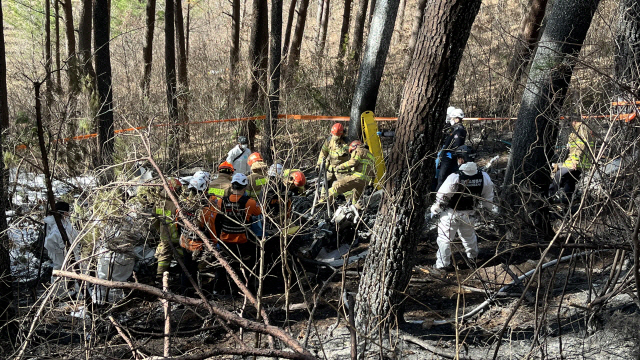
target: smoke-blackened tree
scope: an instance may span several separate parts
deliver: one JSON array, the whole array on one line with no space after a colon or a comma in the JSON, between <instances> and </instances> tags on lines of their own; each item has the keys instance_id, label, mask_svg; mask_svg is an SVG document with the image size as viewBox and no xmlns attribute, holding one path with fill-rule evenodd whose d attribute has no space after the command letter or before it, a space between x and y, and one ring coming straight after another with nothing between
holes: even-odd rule
<instances>
[{"instance_id":1,"label":"smoke-blackened tree","mask_svg":"<svg viewBox=\"0 0 640 360\"><path fill-rule=\"evenodd\" d=\"M418 240L424 221L425 197L421 195L427 193L430 180L434 173L432 162L427 156L436 151L457 72L474 20L479 10L481 0L445 0L429 2L425 12L425 22L431 25L421 27L415 54L404 87L395 141L389 157L385 186L387 196L383 200L374 228L368 255L365 262L356 300L356 325L360 332L378 340L379 331L384 331L401 319L401 310L405 291L410 279Z\"/></svg>"},{"instance_id":2,"label":"smoke-blackened tree","mask_svg":"<svg viewBox=\"0 0 640 360\"><path fill-rule=\"evenodd\" d=\"M251 27L249 50L250 70L250 85L245 92L244 102L247 113L252 114L263 113L264 106L265 92L259 90L267 88L267 70L268 64L269 38L268 5L267 0L253 0L252 11L253 17ZM249 121L247 132L250 148L254 148L254 140L257 130L255 121Z\"/></svg>"},{"instance_id":3,"label":"smoke-blackened tree","mask_svg":"<svg viewBox=\"0 0 640 360\"><path fill-rule=\"evenodd\" d=\"M166 0L165 5L165 64L166 86L166 93L168 112L170 125L168 128L167 154L168 160L168 168L174 170L178 168L179 157L178 126L179 119L178 114L177 89L176 70L176 54L174 20L175 14L175 0Z\"/></svg>"},{"instance_id":4,"label":"smoke-blackened tree","mask_svg":"<svg viewBox=\"0 0 640 360\"><path fill-rule=\"evenodd\" d=\"M143 60L144 66L143 75L141 83L141 88L144 96L147 97L149 93L151 79L151 75L153 55L153 44L155 24L155 20L156 0L147 0L146 11L146 17L145 38L143 48Z\"/></svg>"},{"instance_id":5,"label":"smoke-blackened tree","mask_svg":"<svg viewBox=\"0 0 640 360\"><path fill-rule=\"evenodd\" d=\"M618 93L622 100L631 101L637 101L640 97L640 1L636 0L621 0L619 6L619 11L620 17L618 22L615 46L614 65L614 73L619 89Z\"/></svg>"},{"instance_id":6,"label":"smoke-blackened tree","mask_svg":"<svg viewBox=\"0 0 640 360\"><path fill-rule=\"evenodd\" d=\"M360 0L358 4L358 9L354 21L354 26L352 34L352 41L350 46L353 57L354 63L359 61L362 50L364 31L368 1L369 0Z\"/></svg>"},{"instance_id":7,"label":"smoke-blackened tree","mask_svg":"<svg viewBox=\"0 0 640 360\"><path fill-rule=\"evenodd\" d=\"M269 86L268 91L269 111L264 126L263 142L261 152L266 163L274 163L275 146L274 139L277 126L277 117L279 108L281 61L282 23L282 0L272 0L271 5L271 20L270 18L271 27L269 57Z\"/></svg>"},{"instance_id":8,"label":"smoke-blackened tree","mask_svg":"<svg viewBox=\"0 0 640 360\"><path fill-rule=\"evenodd\" d=\"M97 90L100 107L97 112L98 144L98 154L97 161L99 166L108 166L113 163L114 145L114 124L112 84L112 77L110 53L110 17L104 15L109 13L110 0L95 0L93 13L94 31L95 65L97 84ZM112 170L104 171L100 177L100 183L105 184L112 180L113 175Z\"/></svg>"}]
</instances>

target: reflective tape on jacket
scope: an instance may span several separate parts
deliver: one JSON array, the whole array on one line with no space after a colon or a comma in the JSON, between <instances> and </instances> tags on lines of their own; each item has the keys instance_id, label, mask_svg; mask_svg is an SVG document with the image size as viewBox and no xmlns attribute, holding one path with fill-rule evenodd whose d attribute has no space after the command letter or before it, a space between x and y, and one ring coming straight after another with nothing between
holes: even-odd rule
<instances>
[{"instance_id":1,"label":"reflective tape on jacket","mask_svg":"<svg viewBox=\"0 0 640 360\"><path fill-rule=\"evenodd\" d=\"M162 208L156 208L155 211L157 215L163 215L166 217L171 218L172 213L171 210L166 210Z\"/></svg>"},{"instance_id":2,"label":"reflective tape on jacket","mask_svg":"<svg viewBox=\"0 0 640 360\"><path fill-rule=\"evenodd\" d=\"M208 190L208 194L210 195L214 195L219 197L223 197L225 193L224 189L216 188L209 188Z\"/></svg>"}]
</instances>

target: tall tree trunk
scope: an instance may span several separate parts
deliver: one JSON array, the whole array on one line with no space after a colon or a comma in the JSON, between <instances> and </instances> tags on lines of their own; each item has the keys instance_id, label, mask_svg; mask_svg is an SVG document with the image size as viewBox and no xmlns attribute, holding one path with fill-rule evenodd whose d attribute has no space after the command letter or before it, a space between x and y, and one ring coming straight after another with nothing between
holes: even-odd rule
<instances>
[{"instance_id":1,"label":"tall tree trunk","mask_svg":"<svg viewBox=\"0 0 640 360\"><path fill-rule=\"evenodd\" d=\"M156 0L147 0L146 11L146 17L145 40L143 48L143 57L144 67L141 88L144 96L148 98L150 87L152 66L153 54L153 45L155 24L156 14L155 15L156 7Z\"/></svg>"},{"instance_id":2,"label":"tall tree trunk","mask_svg":"<svg viewBox=\"0 0 640 360\"><path fill-rule=\"evenodd\" d=\"M368 0L359 0L358 9L354 22L354 28L352 36L351 49L353 56L353 62L357 64L360 60L360 57L362 49L363 42L364 30L366 19L366 14L367 10Z\"/></svg>"},{"instance_id":3,"label":"tall tree trunk","mask_svg":"<svg viewBox=\"0 0 640 360\"><path fill-rule=\"evenodd\" d=\"M374 17L375 8L376 4L376 0L370 0L369 9L369 15L368 19L369 27L371 26L373 15Z\"/></svg>"},{"instance_id":4,"label":"tall tree trunk","mask_svg":"<svg viewBox=\"0 0 640 360\"><path fill-rule=\"evenodd\" d=\"M112 76L110 56L110 18L103 15L109 13L109 0L95 0L95 5L93 13L94 31L95 65L97 85L97 91L100 107L97 113L98 124L98 166L106 166L113 165L114 143L114 124L112 84ZM105 184L109 182L113 179L113 170L108 170L100 174L100 183Z\"/></svg>"},{"instance_id":5,"label":"tall tree trunk","mask_svg":"<svg viewBox=\"0 0 640 360\"><path fill-rule=\"evenodd\" d=\"M49 109L52 104L53 98L52 94L53 92L53 88L52 61L51 36L51 27L50 0L44 0L45 20L44 26L45 34L45 70L48 75L46 79L45 100L45 108ZM8 128L8 124L1 124L4 128ZM6 85L6 81L2 81L2 83Z\"/></svg>"},{"instance_id":6,"label":"tall tree trunk","mask_svg":"<svg viewBox=\"0 0 640 360\"><path fill-rule=\"evenodd\" d=\"M405 54L404 65L405 70L409 70L414 53L418 40L422 24L424 12L426 6L427 0L419 0L418 5L414 12L411 34Z\"/></svg>"},{"instance_id":7,"label":"tall tree trunk","mask_svg":"<svg viewBox=\"0 0 640 360\"><path fill-rule=\"evenodd\" d=\"M292 27L293 23L293 18L294 18L297 0L291 0L289 9L284 38L282 52L282 57L286 57L288 52L291 36Z\"/></svg>"},{"instance_id":8,"label":"tall tree trunk","mask_svg":"<svg viewBox=\"0 0 640 360\"><path fill-rule=\"evenodd\" d=\"M338 58L341 59L345 54L347 50L348 39L349 25L350 21L352 0L344 0L344 9L342 19L342 23L339 42L339 47Z\"/></svg>"},{"instance_id":9,"label":"tall tree trunk","mask_svg":"<svg viewBox=\"0 0 640 360\"><path fill-rule=\"evenodd\" d=\"M394 44L396 44L402 41L404 37L404 21L406 5L406 0L400 0L400 1L398 13L396 24L397 22L397 32L398 34L395 39Z\"/></svg>"},{"instance_id":10,"label":"tall tree trunk","mask_svg":"<svg viewBox=\"0 0 640 360\"><path fill-rule=\"evenodd\" d=\"M249 51L249 55L251 63L250 85L245 92L245 100L246 112L249 114L264 114L264 102L265 96L264 92L259 89L267 89L267 75L269 43L268 34L269 34L268 13L268 7L267 0L253 0L252 10L253 16L250 38ZM254 141L257 130L255 121L249 121L246 131L249 141L249 147L254 148Z\"/></svg>"},{"instance_id":11,"label":"tall tree trunk","mask_svg":"<svg viewBox=\"0 0 640 360\"><path fill-rule=\"evenodd\" d=\"M539 38L546 9L548 0L532 0L530 6L529 11L526 16L522 21L520 28L520 33L516 42L512 57L507 68L507 74L514 82L518 82L529 63Z\"/></svg>"},{"instance_id":12,"label":"tall tree trunk","mask_svg":"<svg viewBox=\"0 0 640 360\"><path fill-rule=\"evenodd\" d=\"M6 190L5 177L0 175L0 328L11 320L14 314L12 277L10 265L9 248L8 225L6 219L6 210L8 207ZM4 141L5 131L9 126L8 105L6 79L6 61L3 13L2 1L0 0L0 151L4 154ZM0 174L5 174L4 162L0 160Z\"/></svg>"},{"instance_id":13,"label":"tall tree trunk","mask_svg":"<svg viewBox=\"0 0 640 360\"><path fill-rule=\"evenodd\" d=\"M640 95L640 0L620 0L619 11L620 16L616 31L614 63L614 75L617 82L618 90L618 96L624 101L639 101Z\"/></svg>"},{"instance_id":14,"label":"tall tree trunk","mask_svg":"<svg viewBox=\"0 0 640 360\"><path fill-rule=\"evenodd\" d=\"M78 64L76 50L75 32L73 18L72 4L71 0L65 0L63 4L63 9L65 16L65 25L67 41L67 46L69 87L69 93L73 94L79 91L78 72Z\"/></svg>"},{"instance_id":15,"label":"tall tree trunk","mask_svg":"<svg viewBox=\"0 0 640 360\"><path fill-rule=\"evenodd\" d=\"M317 54L322 54L324 50L326 40L330 7L330 0L324 0L323 3L322 13L321 20L319 24L318 35L316 41L316 50Z\"/></svg>"},{"instance_id":16,"label":"tall tree trunk","mask_svg":"<svg viewBox=\"0 0 640 360\"><path fill-rule=\"evenodd\" d=\"M169 120L167 148L167 161L169 172L178 169L179 163L179 158L178 125L179 120L178 115L178 109L176 79L175 31L174 27L175 15L175 0L167 0L165 4L165 65L166 87L166 95Z\"/></svg>"},{"instance_id":17,"label":"tall tree trunk","mask_svg":"<svg viewBox=\"0 0 640 360\"><path fill-rule=\"evenodd\" d=\"M95 81L95 72L92 65L91 58L92 23L93 11L93 0L82 0L82 10L80 20L78 36L78 50L83 76L91 76L90 82Z\"/></svg>"},{"instance_id":18,"label":"tall tree trunk","mask_svg":"<svg viewBox=\"0 0 640 360\"><path fill-rule=\"evenodd\" d=\"M53 0L54 2L55 27L55 32L56 54L56 81L57 91L61 91L62 87L61 82L61 60L60 37L60 27L59 4L59 0Z\"/></svg>"},{"instance_id":19,"label":"tall tree trunk","mask_svg":"<svg viewBox=\"0 0 640 360\"><path fill-rule=\"evenodd\" d=\"M269 72L270 76L269 87L269 111L264 126L263 142L262 146L261 153L266 163L273 163L276 158L276 150L274 142L277 126L277 117L279 109L279 101L281 62L282 24L282 0L271 0L271 17L270 21L271 29L269 55Z\"/></svg>"},{"instance_id":20,"label":"tall tree trunk","mask_svg":"<svg viewBox=\"0 0 640 360\"><path fill-rule=\"evenodd\" d=\"M444 0L429 2L425 16L430 25L421 28L416 51L416 58L411 67L403 91L403 97L397 127L396 140L391 150L385 186L387 196L383 200L374 228L369 253L365 262L356 300L356 327L364 334L370 334L375 340L377 331L385 331L398 320L402 322L401 309L405 291L410 279L418 240L424 220L425 198L421 194L427 193L430 180L435 172L431 162L426 156L437 151L438 139L432 135L441 133L449 100L454 87L454 82L473 22L480 7L481 0Z\"/></svg>"},{"instance_id":21,"label":"tall tree trunk","mask_svg":"<svg viewBox=\"0 0 640 360\"><path fill-rule=\"evenodd\" d=\"M184 24L182 12L182 0L175 0L175 24L176 34L178 41L178 85L177 96L179 99L179 123L189 123L189 115L188 111L189 107L189 99L188 64L186 50ZM182 136L181 138L183 142L188 142L189 138L188 136ZM181 134L185 135L187 131L180 131ZM182 130L188 129L188 126L183 126Z\"/></svg>"},{"instance_id":22,"label":"tall tree trunk","mask_svg":"<svg viewBox=\"0 0 640 360\"><path fill-rule=\"evenodd\" d=\"M292 74L297 66L300 58L301 46L303 38L307 15L309 0L300 0L300 3L298 11L298 15L296 20L296 24L290 50L287 61L288 68L287 71L288 74Z\"/></svg>"},{"instance_id":23,"label":"tall tree trunk","mask_svg":"<svg viewBox=\"0 0 640 360\"><path fill-rule=\"evenodd\" d=\"M235 83L237 74L237 69L239 60L240 46L240 40L240 0L233 0L232 5L232 14L231 35L230 58L230 81L231 87Z\"/></svg>"},{"instance_id":24,"label":"tall tree trunk","mask_svg":"<svg viewBox=\"0 0 640 360\"><path fill-rule=\"evenodd\" d=\"M514 130L511 153L505 175L505 184L511 184L504 189L502 199L508 199L510 207L520 215L526 225L533 225L538 239L550 235L551 229L545 212L541 204L551 181L548 161L553 155L558 133L558 118L571 80L573 69L590 25L593 16L600 0L557 0L549 12L546 26L541 38L531 67ZM521 197L526 196L526 201Z\"/></svg>"},{"instance_id":25,"label":"tall tree trunk","mask_svg":"<svg viewBox=\"0 0 640 360\"><path fill-rule=\"evenodd\" d=\"M349 137L352 139L361 139L361 123L360 116L365 111L375 111L375 107L379 88L394 28L399 2L399 0L380 0L375 9L376 13L373 17L363 59L360 66L352 103L349 126Z\"/></svg>"}]
</instances>

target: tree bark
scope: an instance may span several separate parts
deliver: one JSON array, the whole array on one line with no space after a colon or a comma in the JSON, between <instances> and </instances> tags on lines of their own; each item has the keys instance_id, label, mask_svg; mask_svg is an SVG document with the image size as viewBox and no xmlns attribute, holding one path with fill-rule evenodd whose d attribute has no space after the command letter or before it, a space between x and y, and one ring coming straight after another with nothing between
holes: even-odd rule
<instances>
[{"instance_id":1,"label":"tree bark","mask_svg":"<svg viewBox=\"0 0 640 360\"><path fill-rule=\"evenodd\" d=\"M342 23L340 35L339 45L338 58L341 59L345 54L347 50L348 40L349 25L350 21L352 0L344 0L344 9L342 19Z\"/></svg>"},{"instance_id":2,"label":"tree bark","mask_svg":"<svg viewBox=\"0 0 640 360\"><path fill-rule=\"evenodd\" d=\"M372 19L374 15L376 4L376 0L370 0L369 7L369 15L368 19L369 27L371 27Z\"/></svg>"},{"instance_id":3,"label":"tree bark","mask_svg":"<svg viewBox=\"0 0 640 360\"><path fill-rule=\"evenodd\" d=\"M240 45L240 0L232 0L232 14L231 35L230 58L230 83L232 87L236 80L237 70L238 65L239 61Z\"/></svg>"},{"instance_id":4,"label":"tree bark","mask_svg":"<svg viewBox=\"0 0 640 360\"><path fill-rule=\"evenodd\" d=\"M637 101L640 97L640 93L638 89L640 88L640 1L636 0L620 0L619 11L620 16L617 27L614 61L614 76L617 82L618 90L618 94L620 100L629 101Z\"/></svg>"},{"instance_id":5,"label":"tree bark","mask_svg":"<svg viewBox=\"0 0 640 360\"><path fill-rule=\"evenodd\" d=\"M57 91L61 91L62 87L61 82L61 60L60 37L60 27L59 4L59 0L53 0L55 5L54 6L55 23L56 51L56 79Z\"/></svg>"},{"instance_id":6,"label":"tree bark","mask_svg":"<svg viewBox=\"0 0 640 360\"><path fill-rule=\"evenodd\" d=\"M360 117L363 112L368 111L375 111L375 107L379 88L394 28L399 2L399 0L380 0L375 9L376 13L373 18L367 42L363 59L361 63L352 102L349 126L349 137L352 139L361 139L361 124Z\"/></svg>"},{"instance_id":7,"label":"tree bark","mask_svg":"<svg viewBox=\"0 0 640 360\"><path fill-rule=\"evenodd\" d=\"M353 63L359 63L363 42L364 29L366 20L366 15L368 3L368 0L360 0L358 6L358 10L354 22L354 28L352 38L351 46L351 50L353 54Z\"/></svg>"},{"instance_id":8,"label":"tree bark","mask_svg":"<svg viewBox=\"0 0 640 360\"><path fill-rule=\"evenodd\" d=\"M268 7L267 0L253 0L252 11L253 17L251 29L249 49L249 55L251 63L250 74L250 85L245 92L245 113L254 115L259 114L264 114L264 110L265 92L259 89L267 89L267 77L269 42L268 36L269 32L268 11ZM255 121L249 121L246 130L250 148L254 148L254 142L257 129Z\"/></svg>"},{"instance_id":9,"label":"tree bark","mask_svg":"<svg viewBox=\"0 0 640 360\"><path fill-rule=\"evenodd\" d=\"M509 184L504 190L502 198L507 199L512 209L522 216L523 222L543 232L535 236L550 236L551 230L546 212L539 203L546 195L551 180L548 161L553 155L558 133L558 118L571 80L573 69L590 25L593 16L600 0L560 0L555 2L549 14L546 26L541 38L532 64L529 71L528 80L522 99L514 130L511 153L505 175L505 184ZM518 194L526 194L527 201L522 201Z\"/></svg>"},{"instance_id":10,"label":"tree bark","mask_svg":"<svg viewBox=\"0 0 640 360\"><path fill-rule=\"evenodd\" d=\"M404 35L404 21L406 5L406 0L400 0L400 2L397 19L396 24L397 22L397 30L398 34L396 38L395 39L394 44L396 44L403 41Z\"/></svg>"},{"instance_id":11,"label":"tree bark","mask_svg":"<svg viewBox=\"0 0 640 360\"><path fill-rule=\"evenodd\" d=\"M269 89L269 111L264 126L263 141L261 153L266 163L273 163L276 158L276 151L274 141L277 125L277 117L279 109L279 101L281 62L282 24L282 0L271 0L271 18L270 20L271 30L269 56L269 71L270 76Z\"/></svg>"},{"instance_id":12,"label":"tree bark","mask_svg":"<svg viewBox=\"0 0 640 360\"><path fill-rule=\"evenodd\" d=\"M380 331L384 332L397 321L401 321L403 294L409 282L413 266L413 258L424 220L425 198L422 194L428 193L429 182L434 173L433 162L426 155L436 153L439 138L433 134L440 134L444 125L443 119L454 87L454 82L472 25L480 7L481 0L446 0L429 2L424 18L430 25L421 28L415 58L405 83L396 134L396 139L392 148L386 174L385 193L389 194L383 200L374 228L368 255L365 262L356 300L356 325L360 332L376 340Z\"/></svg>"},{"instance_id":13,"label":"tree bark","mask_svg":"<svg viewBox=\"0 0 640 360\"><path fill-rule=\"evenodd\" d=\"M83 5L80 19L78 35L78 48L79 58L83 72L83 76L91 76L90 82L95 81L95 72L92 65L91 58L92 23L93 11L93 0L82 0Z\"/></svg>"},{"instance_id":14,"label":"tree bark","mask_svg":"<svg viewBox=\"0 0 640 360\"><path fill-rule=\"evenodd\" d=\"M51 27L50 0L44 0L45 19L44 20L45 42L45 70L48 75L46 79L45 106L49 110L53 100L53 89L52 60L51 37ZM9 124L1 124L3 128L7 129ZM6 86L6 80L2 80L2 86ZM6 94L6 89L2 91ZM2 46L4 46L3 42Z\"/></svg>"},{"instance_id":15,"label":"tree bark","mask_svg":"<svg viewBox=\"0 0 640 360\"><path fill-rule=\"evenodd\" d=\"M326 40L330 7L330 0L323 0L322 14L321 19L319 24L318 35L316 41L316 54L322 54L324 50Z\"/></svg>"},{"instance_id":16,"label":"tree bark","mask_svg":"<svg viewBox=\"0 0 640 360\"><path fill-rule=\"evenodd\" d=\"M427 0L419 0L418 6L414 12L411 34L405 54L404 65L405 70L408 71L411 65L411 61L413 57L415 50L417 44L418 38L422 24L424 12L426 6Z\"/></svg>"},{"instance_id":17,"label":"tree bark","mask_svg":"<svg viewBox=\"0 0 640 360\"><path fill-rule=\"evenodd\" d=\"M296 21L296 25L287 62L288 68L286 73L293 73L298 64L300 56L302 40L303 40L304 30L306 22L309 0L300 0L300 3L298 11L298 15Z\"/></svg>"},{"instance_id":18,"label":"tree bark","mask_svg":"<svg viewBox=\"0 0 640 360\"><path fill-rule=\"evenodd\" d=\"M167 164L170 171L178 169L179 161L178 122L179 122L178 113L177 91L176 78L175 31L174 27L175 15L175 0L167 0L165 3L165 63L166 89L166 95L169 120L167 148Z\"/></svg>"},{"instance_id":19,"label":"tree bark","mask_svg":"<svg viewBox=\"0 0 640 360\"><path fill-rule=\"evenodd\" d=\"M95 0L95 5L93 14L94 28L95 65L96 73L98 98L100 107L97 113L98 125L98 166L106 166L113 164L114 144L113 104L112 83L112 77L110 55L110 18L103 15L109 13L109 0ZM104 185L113 180L113 170L105 170L100 176L100 183Z\"/></svg>"},{"instance_id":20,"label":"tree bark","mask_svg":"<svg viewBox=\"0 0 640 360\"><path fill-rule=\"evenodd\" d=\"M69 83L69 93L73 94L79 91L78 72L78 64L76 50L76 44L73 17L72 4L71 0L65 0L63 4L63 9L65 16L65 25L67 41L67 49L68 53L67 55Z\"/></svg>"},{"instance_id":21,"label":"tree bark","mask_svg":"<svg viewBox=\"0 0 640 360\"><path fill-rule=\"evenodd\" d=\"M286 57L288 52L290 43L293 20L297 3L297 0L291 0L289 9L284 38L282 52L282 57Z\"/></svg>"},{"instance_id":22,"label":"tree bark","mask_svg":"<svg viewBox=\"0 0 640 360\"><path fill-rule=\"evenodd\" d=\"M156 0L147 0L146 13L145 42L143 48L143 57L144 67L143 76L141 84L141 88L144 96L148 97L150 88L153 52L153 45L155 22Z\"/></svg>"},{"instance_id":23,"label":"tree bark","mask_svg":"<svg viewBox=\"0 0 640 360\"><path fill-rule=\"evenodd\" d=\"M188 72L188 60L186 52L185 35L184 24L182 12L182 0L175 0L175 24L176 34L178 41L178 84L177 97L176 102L179 97L179 123L189 123L189 112L188 114L190 95L189 91ZM177 127L183 131L178 131L184 136L181 136L181 142L185 143L189 141L186 130L188 126L181 127L183 128Z\"/></svg>"},{"instance_id":24,"label":"tree bark","mask_svg":"<svg viewBox=\"0 0 640 360\"><path fill-rule=\"evenodd\" d=\"M514 82L518 82L529 63L539 38L542 27L542 23L545 13L548 0L532 0L529 10L526 16L522 21L520 29L520 34L516 42L512 57L507 68L507 74Z\"/></svg>"},{"instance_id":25,"label":"tree bark","mask_svg":"<svg viewBox=\"0 0 640 360\"><path fill-rule=\"evenodd\" d=\"M6 218L6 210L8 208L5 179L5 176L0 176L0 328L11 320L14 314L13 301L13 294L12 277L10 265L9 248L8 226ZM6 80L6 60L3 13L2 1L0 0L0 151L4 152L4 141L5 131L9 124L7 91ZM5 174L4 162L0 160L0 174Z\"/></svg>"}]
</instances>

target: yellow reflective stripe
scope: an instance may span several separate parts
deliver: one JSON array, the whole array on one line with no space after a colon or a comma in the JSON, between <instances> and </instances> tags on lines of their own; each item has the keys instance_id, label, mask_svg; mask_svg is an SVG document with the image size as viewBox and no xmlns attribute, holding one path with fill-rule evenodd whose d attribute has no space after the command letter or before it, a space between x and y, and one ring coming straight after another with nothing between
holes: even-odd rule
<instances>
[{"instance_id":1,"label":"yellow reflective stripe","mask_svg":"<svg viewBox=\"0 0 640 360\"><path fill-rule=\"evenodd\" d=\"M359 172L355 172L355 173L351 174L356 177L364 180L368 182L370 182L372 178L364 174Z\"/></svg>"},{"instance_id":2,"label":"yellow reflective stripe","mask_svg":"<svg viewBox=\"0 0 640 360\"><path fill-rule=\"evenodd\" d=\"M169 217L171 217L171 210L165 210L162 208L156 208L156 210L155 210L157 215L163 215Z\"/></svg>"},{"instance_id":3,"label":"yellow reflective stripe","mask_svg":"<svg viewBox=\"0 0 640 360\"><path fill-rule=\"evenodd\" d=\"M255 180L255 185L259 185L258 186L267 184L268 181L267 178L260 178Z\"/></svg>"},{"instance_id":4,"label":"yellow reflective stripe","mask_svg":"<svg viewBox=\"0 0 640 360\"><path fill-rule=\"evenodd\" d=\"M208 193L208 194L212 195L211 194L215 195L219 197L224 197L224 191L223 189L215 188L209 188Z\"/></svg>"}]
</instances>

